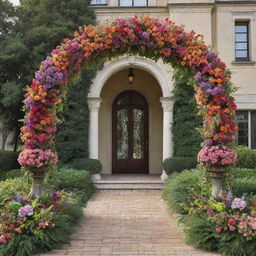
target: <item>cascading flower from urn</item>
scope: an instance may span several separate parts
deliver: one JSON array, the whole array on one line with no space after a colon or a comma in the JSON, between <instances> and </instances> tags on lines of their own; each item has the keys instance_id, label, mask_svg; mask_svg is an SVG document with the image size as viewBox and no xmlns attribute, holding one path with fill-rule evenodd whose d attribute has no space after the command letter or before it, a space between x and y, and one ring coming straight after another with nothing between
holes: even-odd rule
<instances>
[{"instance_id":1,"label":"cascading flower from urn","mask_svg":"<svg viewBox=\"0 0 256 256\"><path fill-rule=\"evenodd\" d=\"M84 68L92 62L101 62L107 59L125 54L135 54L155 60L162 58L164 62L170 64L177 69L187 68L196 81L194 85L199 112L204 117L204 123L202 134L207 147L223 145L229 152L228 147L232 146L237 128L233 121L236 108L234 99L231 95L234 89L230 81L231 73L217 55L208 49L202 37L194 32L185 32L184 28L177 25L168 19L161 20L153 17L132 17L127 19L118 19L110 24L80 27L79 31L75 33L73 39L66 39L42 62L39 70L36 74L31 86L27 88L25 103L26 114L22 130L22 139L25 144L25 150L53 150L56 128L58 122L57 113L62 110L62 102L67 90L67 84Z\"/></svg>"}]
</instances>

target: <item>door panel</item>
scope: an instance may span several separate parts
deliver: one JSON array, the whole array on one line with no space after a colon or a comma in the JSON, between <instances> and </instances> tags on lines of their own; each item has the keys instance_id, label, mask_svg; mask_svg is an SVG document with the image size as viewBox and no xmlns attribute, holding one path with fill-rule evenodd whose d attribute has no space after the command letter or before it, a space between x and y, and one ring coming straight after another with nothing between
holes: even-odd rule
<instances>
[{"instance_id":1,"label":"door panel","mask_svg":"<svg viewBox=\"0 0 256 256\"><path fill-rule=\"evenodd\" d=\"M112 153L113 173L148 173L148 105L146 99L139 93L135 91L125 91L115 98L113 105L112 117L113 121L112 125L113 129L112 143L113 148Z\"/></svg>"}]
</instances>

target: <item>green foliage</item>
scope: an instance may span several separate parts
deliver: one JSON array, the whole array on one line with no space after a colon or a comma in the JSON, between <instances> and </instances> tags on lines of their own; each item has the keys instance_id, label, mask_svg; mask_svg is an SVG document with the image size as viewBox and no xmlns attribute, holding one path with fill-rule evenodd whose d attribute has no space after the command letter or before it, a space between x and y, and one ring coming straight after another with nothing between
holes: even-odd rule
<instances>
[{"instance_id":1,"label":"green foliage","mask_svg":"<svg viewBox=\"0 0 256 256\"><path fill-rule=\"evenodd\" d=\"M245 193L248 194L252 194L256 195L256 174L255 177L249 177L239 178L235 178L233 184L233 189L232 189L234 194L238 196L239 196Z\"/></svg>"},{"instance_id":2,"label":"green foliage","mask_svg":"<svg viewBox=\"0 0 256 256\"><path fill-rule=\"evenodd\" d=\"M82 158L88 157L88 144L89 116L89 112L86 100L91 81L95 74L95 71L91 70L87 70L82 73L81 81L71 85L68 92L67 100L62 119L65 120L59 125L56 140L56 149L61 161L65 163L73 159Z\"/></svg>"},{"instance_id":3,"label":"green foliage","mask_svg":"<svg viewBox=\"0 0 256 256\"><path fill-rule=\"evenodd\" d=\"M198 248L208 250L214 251L218 249L218 239L219 237L218 233L216 233L214 224L208 221L204 218L199 216L193 215L189 215L184 218L184 222L185 228L186 238L187 242L192 244Z\"/></svg>"},{"instance_id":4,"label":"green foliage","mask_svg":"<svg viewBox=\"0 0 256 256\"><path fill-rule=\"evenodd\" d=\"M20 169L15 169L13 170L7 171L3 177L5 179L9 179L23 176L24 174L24 172Z\"/></svg>"},{"instance_id":5,"label":"green foliage","mask_svg":"<svg viewBox=\"0 0 256 256\"><path fill-rule=\"evenodd\" d=\"M255 255L256 247L255 240L248 240L244 237L238 233L226 232L219 234L215 231L215 225L209 221L206 217L202 217L193 215L190 215L183 219L185 227L186 238L187 242L192 244L196 247L202 249L213 251L218 251L221 255L226 256L250 256Z\"/></svg>"},{"instance_id":6,"label":"green foliage","mask_svg":"<svg viewBox=\"0 0 256 256\"><path fill-rule=\"evenodd\" d=\"M91 180L91 175L88 171L71 169L62 169L55 175L54 180L55 180L54 185L57 189L75 193L84 204L88 200L95 190L95 186L93 184Z\"/></svg>"},{"instance_id":7,"label":"green foliage","mask_svg":"<svg viewBox=\"0 0 256 256\"><path fill-rule=\"evenodd\" d=\"M235 150L236 150L238 156L236 164L237 167L243 168L256 169L256 150L253 150L245 146L237 146Z\"/></svg>"},{"instance_id":8,"label":"green foliage","mask_svg":"<svg viewBox=\"0 0 256 256\"><path fill-rule=\"evenodd\" d=\"M252 178L256 178L256 169L249 169L243 168L245 169L239 168L233 168L232 171L232 175L233 173L234 178L245 178L243 177Z\"/></svg>"},{"instance_id":9,"label":"green foliage","mask_svg":"<svg viewBox=\"0 0 256 256\"><path fill-rule=\"evenodd\" d=\"M29 190L31 185L30 180L27 179L23 177L17 177L19 178L9 179L4 181L0 181L0 209L5 203L5 202L9 201L14 197L17 192L23 194L23 195L27 194Z\"/></svg>"},{"instance_id":10,"label":"green foliage","mask_svg":"<svg viewBox=\"0 0 256 256\"><path fill-rule=\"evenodd\" d=\"M0 173L2 172L9 171L14 169L18 169L20 166L17 160L18 158L19 152L7 151L2 151L4 152L0 152Z\"/></svg>"},{"instance_id":11,"label":"green foliage","mask_svg":"<svg viewBox=\"0 0 256 256\"><path fill-rule=\"evenodd\" d=\"M51 250L60 248L64 244L70 242L71 235L74 231L75 226L83 215L82 208L79 204L75 203L68 203L61 211L54 215L53 221L57 226L54 228L48 227L41 235L33 234L27 235L23 234L14 236L7 245L0 245L0 252L2 256L8 256L12 255L19 256L30 256L37 253L43 253Z\"/></svg>"},{"instance_id":12,"label":"green foliage","mask_svg":"<svg viewBox=\"0 0 256 256\"><path fill-rule=\"evenodd\" d=\"M193 86L194 80L189 72L185 70L181 70L176 72L173 77L175 81L175 85L173 93L174 97L174 120L173 129L174 151L174 156L189 157L196 156L200 148L200 144L202 141L201 137L196 128L202 125L202 118L197 115L198 110L196 104L195 98L194 96L195 92Z\"/></svg>"},{"instance_id":13,"label":"green foliage","mask_svg":"<svg viewBox=\"0 0 256 256\"><path fill-rule=\"evenodd\" d=\"M63 39L69 37L73 37L73 33L78 30L78 26L81 26L95 23L95 15L92 9L88 8L90 0L42 0L38 1L22 0L20 6L15 7L7 1L0 0L0 79L0 116L4 121L4 133L2 133L3 142L0 149L4 150L5 140L11 130L15 131L15 149L17 146L19 130L21 124L18 120L22 119L24 114L21 110L24 91L24 87L31 83L32 79L42 60L46 58L56 46L60 44ZM80 114L81 122L77 127L77 121L69 125L68 130L73 124L78 130L73 130L73 134L79 135L75 137L79 150L71 150L73 156L76 152L79 157L87 157L86 139L87 133L88 114L84 107L78 108L86 103L86 95L77 93L72 100L73 102L78 101L80 105L76 106L77 116ZM69 131L68 143L66 137L62 140L66 142L65 147L72 141L71 131ZM86 87L87 81L82 81L81 84L85 84ZM77 138L82 138L80 143ZM84 148L80 146L84 143ZM85 92L89 89L85 88ZM80 100L82 96L84 100ZM68 116L72 116L71 112Z\"/></svg>"},{"instance_id":14,"label":"green foliage","mask_svg":"<svg viewBox=\"0 0 256 256\"><path fill-rule=\"evenodd\" d=\"M166 200L170 208L174 210L176 212L182 214L187 214L188 212L188 204L189 200L192 195L192 191L195 190L195 191L199 190L200 186L199 182L201 173L199 170L186 170L181 173L175 173L170 176L168 181L165 186L162 193L163 198Z\"/></svg>"},{"instance_id":15,"label":"green foliage","mask_svg":"<svg viewBox=\"0 0 256 256\"><path fill-rule=\"evenodd\" d=\"M81 159L75 159L68 163L67 166L67 167L72 168L79 170L85 170L91 173L92 174L100 173L100 172L102 168L101 162L99 160L95 159L83 158L79 158Z\"/></svg>"},{"instance_id":16,"label":"green foliage","mask_svg":"<svg viewBox=\"0 0 256 256\"><path fill-rule=\"evenodd\" d=\"M174 172L181 172L186 169L191 169L196 167L197 165L197 161L195 157L172 157L165 159L163 163L163 167L166 172L168 175Z\"/></svg>"},{"instance_id":17,"label":"green foliage","mask_svg":"<svg viewBox=\"0 0 256 256\"><path fill-rule=\"evenodd\" d=\"M27 233L18 234L12 237L7 244L0 244L0 256L7 256L13 255L20 256L30 256L35 254L47 252L47 251L60 248L64 244L70 242L71 236L76 226L83 215L83 206L89 199L95 190L95 188L91 181L91 177L90 173L85 171L65 169L55 174L55 189L61 189L67 191L62 193L63 197L65 197L64 203L59 211L54 211L52 222L57 226L53 227L48 227L41 232L37 232L34 228L31 232ZM22 177L20 178L10 179L0 183L0 209L6 208L7 203L13 200L17 192L23 195L27 195L30 187L29 181ZM16 203L11 203L9 206L9 211L15 213L20 206ZM37 206L36 199L32 204L33 208ZM48 187L47 190L50 191L53 187Z\"/></svg>"}]
</instances>

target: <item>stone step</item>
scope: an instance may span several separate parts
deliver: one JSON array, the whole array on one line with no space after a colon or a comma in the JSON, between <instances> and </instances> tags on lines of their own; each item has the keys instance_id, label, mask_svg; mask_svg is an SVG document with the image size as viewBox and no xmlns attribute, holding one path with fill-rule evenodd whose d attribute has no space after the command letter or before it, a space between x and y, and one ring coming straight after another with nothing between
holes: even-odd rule
<instances>
[{"instance_id":1,"label":"stone step","mask_svg":"<svg viewBox=\"0 0 256 256\"><path fill-rule=\"evenodd\" d=\"M122 182L113 182L107 181L109 182L103 181L105 182L99 182L99 181L94 183L97 188L101 190L113 190L117 189L122 190L160 190L163 188L163 184L160 182L133 182L126 182L128 181Z\"/></svg>"}]
</instances>

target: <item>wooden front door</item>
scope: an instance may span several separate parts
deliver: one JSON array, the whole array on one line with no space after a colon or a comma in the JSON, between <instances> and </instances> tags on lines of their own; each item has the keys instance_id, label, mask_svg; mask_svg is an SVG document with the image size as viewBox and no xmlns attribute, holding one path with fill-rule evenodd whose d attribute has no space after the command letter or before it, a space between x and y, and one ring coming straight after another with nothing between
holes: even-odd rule
<instances>
[{"instance_id":1,"label":"wooden front door","mask_svg":"<svg viewBox=\"0 0 256 256\"><path fill-rule=\"evenodd\" d=\"M112 128L113 132L112 137L112 144L113 148L112 153L112 157L113 173L117 174L128 173L148 173L148 105L144 96L137 92L129 90L122 93L117 96L113 103L112 112Z\"/></svg>"}]
</instances>

